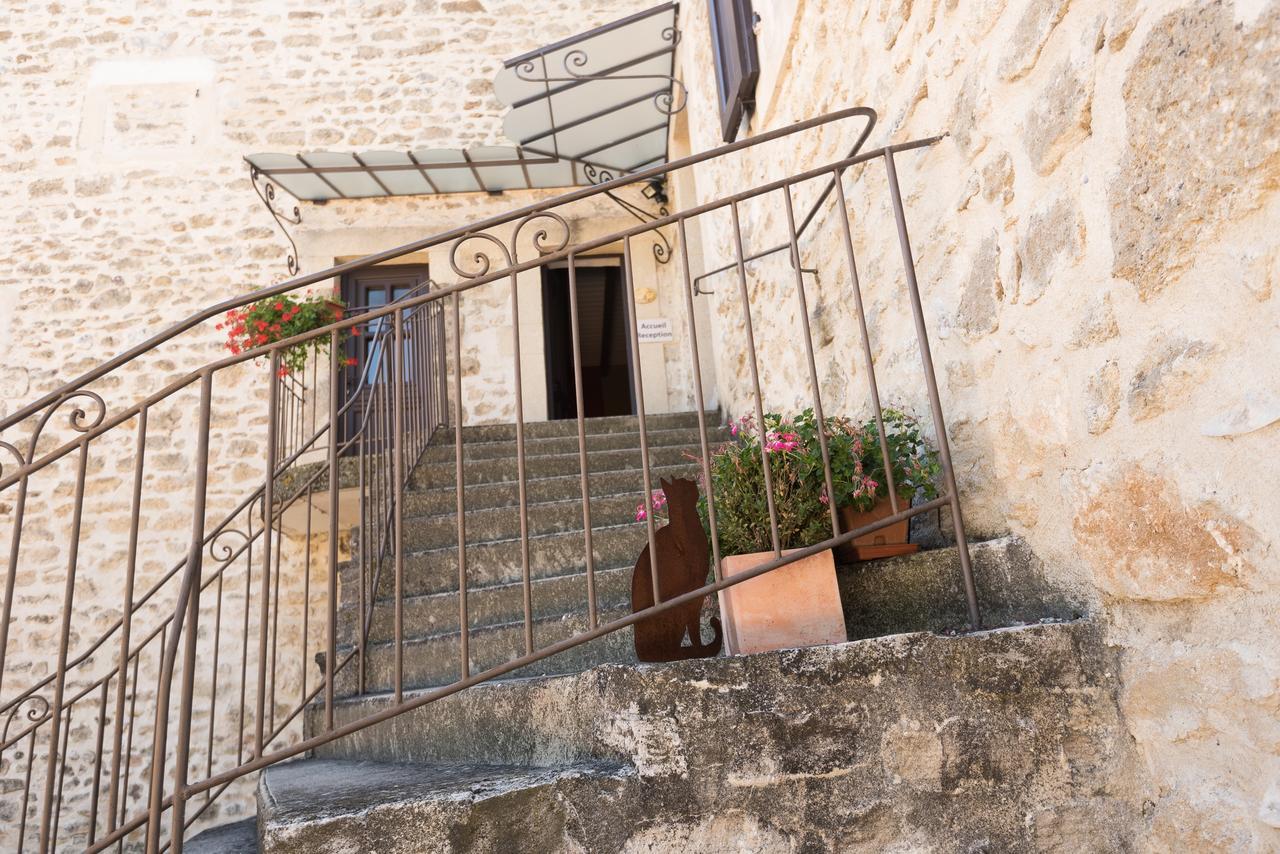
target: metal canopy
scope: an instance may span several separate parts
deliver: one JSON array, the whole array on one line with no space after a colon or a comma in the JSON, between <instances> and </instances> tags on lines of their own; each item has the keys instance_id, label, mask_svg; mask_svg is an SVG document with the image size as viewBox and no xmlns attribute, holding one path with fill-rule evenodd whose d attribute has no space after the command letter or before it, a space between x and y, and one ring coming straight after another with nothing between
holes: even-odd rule
<instances>
[{"instance_id":1,"label":"metal canopy","mask_svg":"<svg viewBox=\"0 0 1280 854\"><path fill-rule=\"evenodd\" d=\"M685 107L685 87L673 78L674 53L679 37L676 27L677 3L661 5L506 61L494 82L495 95L512 108L503 121L504 132L530 152L582 162L591 181L635 170L666 162L669 117Z\"/></svg>"},{"instance_id":2,"label":"metal canopy","mask_svg":"<svg viewBox=\"0 0 1280 854\"><path fill-rule=\"evenodd\" d=\"M302 154L252 154L245 158L252 168L300 200L321 201L343 198L368 198L423 194L478 192L567 187L587 183L583 165L509 146L486 146L469 149L416 149L408 152L372 151L357 153L321 152Z\"/></svg>"}]
</instances>

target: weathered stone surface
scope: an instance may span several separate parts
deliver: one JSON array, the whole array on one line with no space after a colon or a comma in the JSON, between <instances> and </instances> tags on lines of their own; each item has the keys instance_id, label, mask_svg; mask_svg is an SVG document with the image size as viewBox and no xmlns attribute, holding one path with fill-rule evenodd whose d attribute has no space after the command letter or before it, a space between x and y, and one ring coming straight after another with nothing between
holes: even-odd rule
<instances>
[{"instance_id":1,"label":"weathered stone surface","mask_svg":"<svg viewBox=\"0 0 1280 854\"><path fill-rule=\"evenodd\" d=\"M974 253L970 270L961 287L961 296L957 314L957 324L968 337L978 337L996 330L999 324L998 314L999 302L1004 294L999 274L999 254L998 235L992 234L985 237Z\"/></svg>"},{"instance_id":2,"label":"weathered stone surface","mask_svg":"<svg viewBox=\"0 0 1280 854\"><path fill-rule=\"evenodd\" d=\"M1032 0L1022 5L1022 14L1013 29L1011 38L1004 48L1004 55L999 66L999 75L1006 80L1016 80L1026 75L1035 65L1048 39L1067 12L1070 0Z\"/></svg>"},{"instance_id":3,"label":"weathered stone surface","mask_svg":"<svg viewBox=\"0 0 1280 854\"><path fill-rule=\"evenodd\" d=\"M990 161L982 168L982 195L988 201L993 202L998 199L1002 204L1008 206L1014 199L1013 181L1015 173L1012 160L1007 152L1002 152Z\"/></svg>"},{"instance_id":4,"label":"weathered stone surface","mask_svg":"<svg viewBox=\"0 0 1280 854\"><path fill-rule=\"evenodd\" d=\"M1205 341L1177 338L1166 342L1157 342L1139 366L1130 380L1127 393L1127 400L1131 416L1136 421L1143 421L1161 414L1177 404L1180 396L1190 390L1206 370L1205 360L1212 353L1213 347Z\"/></svg>"},{"instance_id":5,"label":"weathered stone surface","mask_svg":"<svg viewBox=\"0 0 1280 854\"><path fill-rule=\"evenodd\" d=\"M1252 568L1245 553L1256 541L1256 533L1211 500L1189 503L1180 498L1173 483L1133 464L1086 485L1084 500L1073 520L1074 533L1085 559L1090 562L1103 594L1116 598L1161 601L1204 598L1223 587L1238 587Z\"/></svg>"},{"instance_id":6,"label":"weathered stone surface","mask_svg":"<svg viewBox=\"0 0 1280 854\"><path fill-rule=\"evenodd\" d=\"M1077 323L1066 346L1071 349L1078 349L1090 347L1112 339L1121 334L1109 293L1103 295L1088 305L1086 312Z\"/></svg>"},{"instance_id":7,"label":"weathered stone surface","mask_svg":"<svg viewBox=\"0 0 1280 854\"><path fill-rule=\"evenodd\" d=\"M1274 9L1246 23L1236 23L1232 3L1199 3L1164 16L1147 36L1124 84L1128 146L1119 170L1127 179L1112 183L1109 190L1115 275L1129 280L1145 300L1167 287L1195 259L1197 246L1229 222L1256 208L1265 192L1280 183L1280 100L1275 97L1275 80L1280 78L1280 40L1276 39Z\"/></svg>"},{"instance_id":8,"label":"weathered stone surface","mask_svg":"<svg viewBox=\"0 0 1280 854\"><path fill-rule=\"evenodd\" d=\"M1268 788L1259 804L1258 815L1259 820L1270 827L1280 829L1280 777L1277 777Z\"/></svg>"},{"instance_id":9,"label":"weathered stone surface","mask_svg":"<svg viewBox=\"0 0 1280 854\"><path fill-rule=\"evenodd\" d=\"M1118 362L1109 359L1098 372L1090 376L1085 392L1085 416L1086 428L1091 435L1100 435L1108 429L1119 409L1121 398L1120 373Z\"/></svg>"},{"instance_id":10,"label":"weathered stone surface","mask_svg":"<svg viewBox=\"0 0 1280 854\"><path fill-rule=\"evenodd\" d=\"M1040 298L1054 281L1078 260L1083 251L1085 227L1078 210L1069 197L1059 196L1054 202L1031 216L1019 252L1021 263L1021 277L1018 292L1018 301L1025 304L1033 303Z\"/></svg>"},{"instance_id":11,"label":"weathered stone surface","mask_svg":"<svg viewBox=\"0 0 1280 854\"><path fill-rule=\"evenodd\" d=\"M1092 82L1083 78L1079 67L1067 59L1052 70L1049 82L1038 98L1033 111L1027 116L1025 146L1035 168L1041 175L1052 173L1065 154L1089 136L1091 125Z\"/></svg>"},{"instance_id":12,"label":"weathered stone surface","mask_svg":"<svg viewBox=\"0 0 1280 854\"><path fill-rule=\"evenodd\" d=\"M616 762L634 769L634 777L611 773L602 783L580 774L573 786L543 787L522 803L547 815L546 827L568 836L557 848L588 851L646 850L644 844L693 845L702 852L740 851L739 832L766 850L882 851L909 839L918 847L966 850L980 842L997 850L1035 850L1033 840L1055 827L1073 829L1078 848L1109 851L1108 843L1132 844L1140 823L1134 762L1115 702L1117 663L1091 623L1075 622L948 637L914 634L808 649L654 666L606 666L575 676L484 685L440 700L320 749L326 759L414 762L429 766L466 760L478 767L514 763L545 769L526 773L566 781L583 762ZM499 820L499 804L463 785L451 799L432 796L398 808L397 823L382 825L377 813L351 813L348 834L385 833L388 845L413 826L417 850L458 850L460 838L486 852L493 843L460 830ZM375 697L339 704L338 721L374 711L390 699ZM342 850L337 824L329 837L308 837L309 850ZM501 850L543 850L513 834ZM321 810L299 794L301 809ZM375 800L406 801L397 794Z\"/></svg>"}]
</instances>

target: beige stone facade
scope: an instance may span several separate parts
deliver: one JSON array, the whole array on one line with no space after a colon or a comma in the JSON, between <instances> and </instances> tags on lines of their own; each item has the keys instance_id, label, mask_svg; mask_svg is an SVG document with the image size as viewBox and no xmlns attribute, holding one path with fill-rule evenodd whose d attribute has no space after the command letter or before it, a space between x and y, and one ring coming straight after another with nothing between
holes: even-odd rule
<instances>
[{"instance_id":1,"label":"beige stone facade","mask_svg":"<svg viewBox=\"0 0 1280 854\"><path fill-rule=\"evenodd\" d=\"M1280 5L1264 0L931 0L917 3L756 0L761 76L747 135L857 104L880 112L869 146L946 133L939 144L898 157L924 306L968 524L974 534L1013 532L1026 538L1059 584L1088 600L1122 655L1123 716L1145 764L1149 851L1269 851L1280 847L1280 564L1272 528L1280 513L1280 301ZM504 58L641 8L645 4L410 0L316 4L107 0L99 4L18 5L0 14L0 190L9 204L0 277L0 417L198 308L285 279L284 243L252 192L241 156L258 151L398 149L503 142L490 80ZM918 413L928 412L882 168L870 163L848 183L859 267L882 395ZM306 204L295 236L304 273L552 196L553 191ZM6 678L24 684L48 672L63 582L73 467L66 462L33 496L26 559L41 570L19 584ZM826 410L861 416L869 404L839 229L822 218L801 251L822 273L806 283ZM90 455L92 525L83 535L76 640L116 619L128 527L132 445L123 435ZM157 579L186 549L194 415L191 393L151 413L158 457L149 477L140 578ZM809 373L796 339L795 278L784 254L748 266L751 301L780 307L754 316L766 410L804 406ZM753 154L679 172L670 187L676 210L842 156L862 125L856 119ZM512 420L509 291L490 286L467 298L464 415L469 424ZM693 408L679 265L656 265L646 243L637 254L637 285L656 292L638 316L673 319L674 342L641 350L649 412ZM697 303L708 404L736 417L750 408L736 279L723 275ZM672 123L673 156L715 147L721 139L705 3L691 0L680 8L679 74L689 88L689 107ZM244 388L253 407L215 423L211 517L243 498L235 485L262 479L265 389L246 366L240 391L222 388L224 414ZM222 355L221 336L205 323L102 386L117 408ZM544 383L536 273L521 275L521 364L526 384ZM728 220L706 217L689 236L691 265L702 270L733 260ZM742 206L744 237L754 247L786 239L782 208L765 200ZM575 241L608 234L633 223L619 209L595 202L575 209ZM245 786L218 801L219 816L241 815L252 796ZM424 257L440 283L456 281L443 246ZM277 678L295 684L307 657L293 653ZM281 645L301 646L300 617L280 626ZM304 544L286 539L286 568L298 576ZM527 395L525 417L545 418L545 399ZM226 620L237 620L246 600L230 596ZM0 778L21 776L9 755ZM312 595L325 580L315 561Z\"/></svg>"},{"instance_id":2,"label":"beige stone facade","mask_svg":"<svg viewBox=\"0 0 1280 854\"><path fill-rule=\"evenodd\" d=\"M1025 536L1063 584L1090 595L1123 653L1126 720L1149 771L1151 851L1265 851L1280 846L1275 794L1280 782L1280 591L1274 522L1280 515L1280 491L1274 488L1280 433L1280 309L1272 294L1279 269L1280 8L1273 3L950 2L870 4L757 0L762 69L751 133L853 104L870 104L882 113L872 144L949 133L929 150L898 155L918 269L969 526L974 531L1010 530ZM861 239L857 249L882 392L918 412L927 411L881 170L866 166L852 218L878 226L879 239ZM843 411L866 412L867 401L847 276L826 276L809 293L814 312L835 328L817 354L820 371L848 377L847 395L831 401ZM715 303L721 395L740 413L750 387L737 350L740 306L731 297ZM807 372L798 361L763 361L766 396L779 409L808 396ZM683 9L685 79L706 80L711 59L702 3ZM720 132L712 88L694 85L688 114L694 150L717 144ZM794 279L785 258L756 265L750 283L769 300L788 301ZM776 206L746 210L748 240L764 246L784 228ZM796 167L832 161L850 138L812 137L794 155ZM711 198L740 184L738 172L711 168L697 174L698 191ZM843 251L830 227L804 253L820 261ZM767 313L754 316L758 340L775 320ZM723 230L702 243L729 245Z\"/></svg>"}]
</instances>

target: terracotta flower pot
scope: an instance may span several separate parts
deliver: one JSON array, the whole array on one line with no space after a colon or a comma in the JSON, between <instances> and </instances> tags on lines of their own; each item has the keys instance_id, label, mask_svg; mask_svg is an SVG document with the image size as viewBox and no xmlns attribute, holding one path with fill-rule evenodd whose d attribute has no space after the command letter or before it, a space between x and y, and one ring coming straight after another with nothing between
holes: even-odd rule
<instances>
[{"instance_id":1,"label":"terracotta flower pot","mask_svg":"<svg viewBox=\"0 0 1280 854\"><path fill-rule=\"evenodd\" d=\"M832 553L828 550L776 569L719 592L720 611L724 626L726 651L732 655L846 642L847 636ZM730 578L774 559L773 551L723 557L722 570L725 578Z\"/></svg>"},{"instance_id":2,"label":"terracotta flower pot","mask_svg":"<svg viewBox=\"0 0 1280 854\"><path fill-rule=\"evenodd\" d=\"M909 543L909 520L903 520L857 538L850 543L837 547L836 552L841 562L847 563L914 553L920 547ZM891 504L887 497L882 499L869 511L859 512L847 506L838 508L842 533L852 531L893 515ZM899 504L900 510L907 505L904 499Z\"/></svg>"}]
</instances>

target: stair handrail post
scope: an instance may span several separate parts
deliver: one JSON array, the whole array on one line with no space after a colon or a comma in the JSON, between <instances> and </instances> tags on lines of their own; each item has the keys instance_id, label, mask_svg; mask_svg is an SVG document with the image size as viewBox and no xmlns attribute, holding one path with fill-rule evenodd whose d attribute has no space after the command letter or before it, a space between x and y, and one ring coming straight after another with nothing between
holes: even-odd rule
<instances>
[{"instance_id":1,"label":"stair handrail post","mask_svg":"<svg viewBox=\"0 0 1280 854\"><path fill-rule=\"evenodd\" d=\"M953 531L956 541L970 627L974 632L981 628L981 619L970 557L939 391L937 384L903 204L892 148L887 146L883 154L895 223L904 266L904 270L929 401L930 410L935 429L945 486L947 490Z\"/></svg>"}]
</instances>

